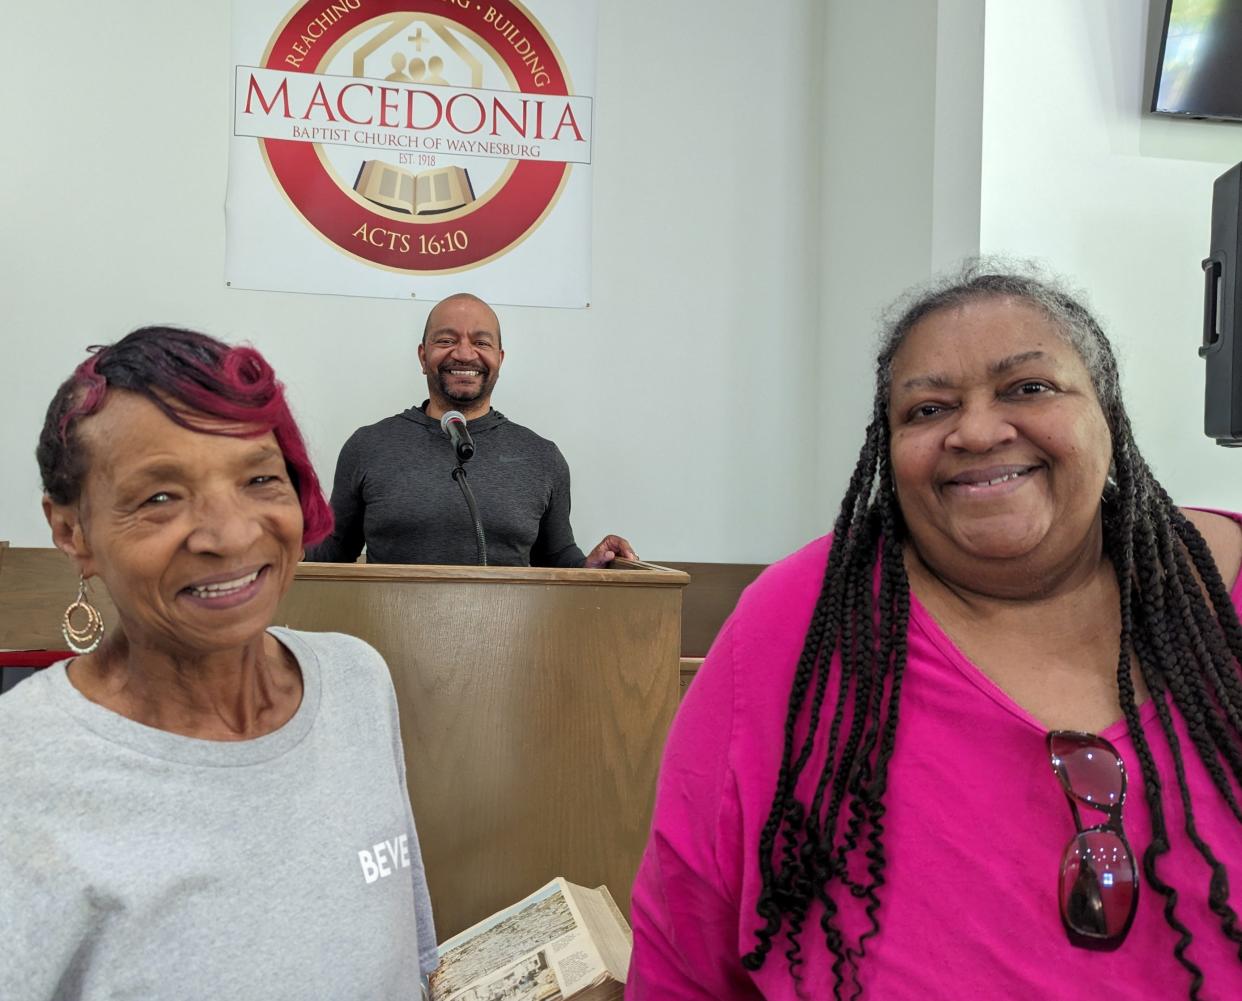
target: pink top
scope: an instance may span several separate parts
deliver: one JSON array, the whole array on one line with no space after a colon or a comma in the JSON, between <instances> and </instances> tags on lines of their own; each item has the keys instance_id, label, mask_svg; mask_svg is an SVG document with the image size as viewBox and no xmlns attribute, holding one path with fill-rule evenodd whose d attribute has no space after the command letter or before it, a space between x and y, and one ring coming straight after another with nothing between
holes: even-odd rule
<instances>
[{"instance_id":1,"label":"pink top","mask_svg":"<svg viewBox=\"0 0 1242 1001\"><path fill-rule=\"evenodd\" d=\"M1066 799L1049 765L1044 728L965 658L919 603L912 599L907 671L886 801L887 884L880 890L880 934L869 941L859 970L865 998L883 1001L992 998L1071 1001L1186 997L1190 977L1172 956L1176 937L1162 915L1162 900L1140 870L1151 827L1140 768L1123 720L1102 731L1126 760L1129 783L1122 821L1140 868L1139 910L1125 942L1114 952L1094 952L1070 945L1060 920L1056 890L1061 854L1076 830ZM759 880L758 845L778 773L790 683L822 578L829 542L825 537L770 568L743 596L685 697L665 748L651 835L633 891L634 948L626 997L632 1001L796 999L781 933L759 973L745 972L738 958L753 948ZM1179 891L1178 914L1195 935L1187 955L1205 971L1205 999L1242 998L1242 967L1207 905L1209 870L1186 837L1175 771L1151 701L1139 709L1164 785L1164 806L1173 849L1158 861L1158 873ZM1217 794L1176 712L1197 829L1234 876L1232 906L1242 913L1242 828ZM823 908L814 907L802 933L804 997L832 998L831 957L817 923ZM861 926L859 906L833 886L851 943ZM822 766L822 744L799 783L799 800L807 804ZM1234 584L1233 603L1242 608L1242 587ZM1086 825L1104 820L1087 809Z\"/></svg>"}]
</instances>

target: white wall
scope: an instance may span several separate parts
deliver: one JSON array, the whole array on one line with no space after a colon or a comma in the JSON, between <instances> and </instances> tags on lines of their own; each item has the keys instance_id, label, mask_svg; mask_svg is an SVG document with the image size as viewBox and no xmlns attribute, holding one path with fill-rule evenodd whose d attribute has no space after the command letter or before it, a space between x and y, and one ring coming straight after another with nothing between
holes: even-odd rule
<instances>
[{"instance_id":1,"label":"white wall","mask_svg":"<svg viewBox=\"0 0 1242 1001\"><path fill-rule=\"evenodd\" d=\"M602 0L599 47L593 305L588 311L501 308L508 356L495 403L511 417L559 441L574 473L575 531L586 546L607 530L626 532L644 555L671 560L770 561L830 526L871 405L870 363L879 311L903 288L977 248L1041 257L1089 291L1119 345L1139 441L1175 497L1236 507L1242 458L1201 438L1202 366L1195 353L1212 178L1242 157L1242 126L1159 120L1143 115L1152 25L1146 4L1130 0L985 0L966 0L727 0L676 5ZM0 82L11 97L0 157L0 271L5 307L0 359L0 536L20 545L46 545L32 451L46 402L90 342L111 341L139 323L178 322L260 346L287 382L325 480L349 432L423 398L414 349L427 307L399 301L234 291L223 288L223 211L230 78L226 5L188 7L133 0L96 19L84 3L15 8L0 39ZM133 101L155 127L125 134Z\"/></svg>"},{"instance_id":2,"label":"white wall","mask_svg":"<svg viewBox=\"0 0 1242 1001\"><path fill-rule=\"evenodd\" d=\"M822 529L830 528L854 464L873 405L873 361L882 311L901 291L978 250L979 162L983 73L983 0L887 0L873 4L834 2L828 5L823 66L820 310L821 323L816 508Z\"/></svg>"},{"instance_id":3,"label":"white wall","mask_svg":"<svg viewBox=\"0 0 1242 1001\"><path fill-rule=\"evenodd\" d=\"M1170 493L1181 502L1237 508L1242 502L1242 453L1220 448L1203 436L1204 365L1195 351L1200 343L1203 281L1200 262L1209 249L1212 180L1242 158L1242 124L1173 120L1149 115L1151 68L1163 0L1141 3L1130 0L991 0L987 3L981 199L981 249L1038 258L1086 290L1120 354L1125 393L1139 446Z\"/></svg>"},{"instance_id":4,"label":"white wall","mask_svg":"<svg viewBox=\"0 0 1242 1001\"><path fill-rule=\"evenodd\" d=\"M805 206L817 187L816 94L805 82L813 77L822 25L819 0L726 0L709 5L603 0L600 20L592 308L585 310L500 309L508 358L494 402L506 415L558 441L573 471L575 534L588 547L608 530L626 533L643 555L673 560L767 561L789 550L819 529L810 498L814 366L805 364L818 325L814 267L819 221ZM100 17L85 3L16 6L0 38L0 80L8 97L5 139L0 144L0 269L5 293L0 420L0 537L19 545L48 545L32 453L46 403L90 343L112 341L139 324L172 321L259 346L288 385L321 474L330 482L337 451L352 430L424 399L414 348L428 307L407 302L228 290L223 285L223 213L231 80L227 4L185 5L129 0ZM791 414L789 437L774 437L759 415L774 404Z\"/></svg>"}]
</instances>

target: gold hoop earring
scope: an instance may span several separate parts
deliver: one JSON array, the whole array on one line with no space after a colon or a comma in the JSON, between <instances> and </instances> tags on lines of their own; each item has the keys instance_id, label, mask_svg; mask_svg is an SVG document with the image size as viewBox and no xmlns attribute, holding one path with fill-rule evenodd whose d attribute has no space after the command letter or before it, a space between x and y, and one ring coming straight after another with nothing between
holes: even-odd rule
<instances>
[{"instance_id":1,"label":"gold hoop earring","mask_svg":"<svg viewBox=\"0 0 1242 1001\"><path fill-rule=\"evenodd\" d=\"M69 648L76 653L82 655L90 653L98 647L104 635L104 624L101 614L88 600L86 579L83 575L80 580L77 598L69 605L64 614L62 622L62 634ZM71 617L79 610L85 614L86 620L81 628L75 627Z\"/></svg>"}]
</instances>

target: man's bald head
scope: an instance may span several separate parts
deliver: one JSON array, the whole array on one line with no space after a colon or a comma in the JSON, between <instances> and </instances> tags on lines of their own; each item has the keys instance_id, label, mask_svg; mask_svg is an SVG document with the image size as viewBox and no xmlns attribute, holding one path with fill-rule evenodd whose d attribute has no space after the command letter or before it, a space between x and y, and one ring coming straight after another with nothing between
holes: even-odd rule
<instances>
[{"instance_id":1,"label":"man's bald head","mask_svg":"<svg viewBox=\"0 0 1242 1001\"><path fill-rule=\"evenodd\" d=\"M460 293L448 297L435 305L428 315L418 353L421 370L427 379L429 395L426 413L433 418L448 410L460 409L469 420L486 414L490 408L490 399L504 358L497 315L488 304L472 294Z\"/></svg>"},{"instance_id":2,"label":"man's bald head","mask_svg":"<svg viewBox=\"0 0 1242 1001\"><path fill-rule=\"evenodd\" d=\"M429 336L433 330L437 329L436 324L443 314L443 308L460 303L474 303L481 307L490 317L496 339L496 346L502 349L502 341L499 320L496 314L489 304L477 296L466 292L451 294L437 303L427 315L422 336L422 343L425 348Z\"/></svg>"}]
</instances>

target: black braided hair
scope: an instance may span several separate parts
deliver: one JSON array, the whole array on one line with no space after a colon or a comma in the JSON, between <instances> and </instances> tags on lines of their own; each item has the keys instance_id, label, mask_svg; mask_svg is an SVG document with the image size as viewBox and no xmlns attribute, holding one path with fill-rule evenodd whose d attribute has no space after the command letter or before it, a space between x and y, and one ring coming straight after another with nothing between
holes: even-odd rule
<instances>
[{"instance_id":1,"label":"black braided hair","mask_svg":"<svg viewBox=\"0 0 1242 1001\"><path fill-rule=\"evenodd\" d=\"M779 942L800 993L804 930L812 905L822 905L818 931L831 954L834 998L857 998L862 992L858 972L869 939L878 934L886 864L884 796L899 714L909 616L909 584L902 555L906 529L891 479L887 406L892 359L912 328L931 313L990 298L1018 299L1044 312L1074 347L1088 371L1112 436L1113 469L1101 503L1105 548L1119 582L1121 626L1117 681L1119 704L1137 753L1152 824L1152 839L1141 855L1146 881L1163 899L1164 918L1174 933L1172 953L1188 975L1188 998L1199 999L1204 975L1186 953L1193 936L1177 914L1178 890L1161 879L1158 859L1171 848L1163 801L1164 782L1175 781L1186 819L1186 835L1209 869L1208 904L1242 960L1242 938L1224 866L1197 831L1181 746L1166 698L1185 721L1191 742L1218 793L1242 824L1242 810L1231 783L1242 783L1242 625L1205 541L1156 480L1137 448L1121 397L1115 355L1100 326L1080 300L1026 266L1019 269L976 258L950 279L908 295L896 305L878 355L873 415L835 523L833 544L791 687L780 767L770 811L760 836L758 864L761 878L754 947L741 961L754 972ZM1132 674L1134 662L1156 705L1159 725L1175 764L1175 776L1160 776L1140 720ZM828 728L824 760L810 803L800 802L794 790L810 762L823 716ZM838 919L846 898L861 900L867 928L856 941L847 942ZM879 591L872 575L879 562Z\"/></svg>"}]
</instances>

